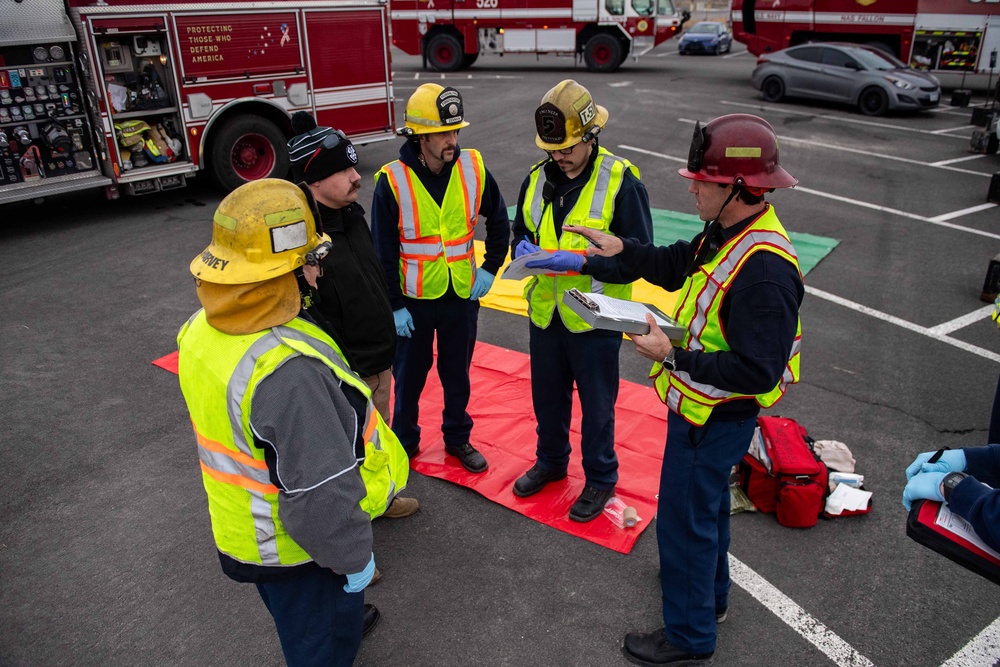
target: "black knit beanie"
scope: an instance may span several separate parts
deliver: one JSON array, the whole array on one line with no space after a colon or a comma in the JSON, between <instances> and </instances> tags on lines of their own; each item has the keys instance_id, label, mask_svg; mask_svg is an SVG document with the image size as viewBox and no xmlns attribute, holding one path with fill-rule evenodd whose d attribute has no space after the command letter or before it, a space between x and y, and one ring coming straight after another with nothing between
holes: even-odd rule
<instances>
[{"instance_id":1,"label":"black knit beanie","mask_svg":"<svg viewBox=\"0 0 1000 667\"><path fill-rule=\"evenodd\" d=\"M291 118L292 128L296 135L287 144L293 177L296 182L313 183L324 179L340 171L358 165L358 159L356 151L352 143L336 130L328 127L318 127L315 120L308 112L298 111ZM331 140L339 134L339 141L331 148L324 147L324 142Z\"/></svg>"}]
</instances>

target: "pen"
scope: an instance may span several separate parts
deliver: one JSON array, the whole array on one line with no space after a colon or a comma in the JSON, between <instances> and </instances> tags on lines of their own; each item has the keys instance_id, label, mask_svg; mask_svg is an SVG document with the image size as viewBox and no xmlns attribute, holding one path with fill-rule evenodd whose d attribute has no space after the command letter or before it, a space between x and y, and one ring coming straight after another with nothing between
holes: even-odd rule
<instances>
[{"instance_id":1,"label":"pen","mask_svg":"<svg viewBox=\"0 0 1000 667\"><path fill-rule=\"evenodd\" d=\"M594 240L588 237L585 237L590 245L594 246L598 249L603 250L603 246L601 244Z\"/></svg>"},{"instance_id":2,"label":"pen","mask_svg":"<svg viewBox=\"0 0 1000 667\"><path fill-rule=\"evenodd\" d=\"M932 464L938 462L941 458L944 452L947 448L943 448L938 450L928 459L927 463Z\"/></svg>"}]
</instances>

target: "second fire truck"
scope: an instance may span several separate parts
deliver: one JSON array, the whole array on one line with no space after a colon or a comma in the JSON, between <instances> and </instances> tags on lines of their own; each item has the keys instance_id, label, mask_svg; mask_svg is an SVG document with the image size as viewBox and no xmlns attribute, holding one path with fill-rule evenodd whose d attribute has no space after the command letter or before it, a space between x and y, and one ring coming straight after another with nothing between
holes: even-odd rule
<instances>
[{"instance_id":1,"label":"second fire truck","mask_svg":"<svg viewBox=\"0 0 1000 667\"><path fill-rule=\"evenodd\" d=\"M559 54L582 58L589 71L608 72L616 71L628 56L638 57L678 33L689 12L677 13L671 0L391 0L393 44L407 54L423 56L424 65L440 71L448 72L471 66L481 54Z\"/></svg>"}]
</instances>

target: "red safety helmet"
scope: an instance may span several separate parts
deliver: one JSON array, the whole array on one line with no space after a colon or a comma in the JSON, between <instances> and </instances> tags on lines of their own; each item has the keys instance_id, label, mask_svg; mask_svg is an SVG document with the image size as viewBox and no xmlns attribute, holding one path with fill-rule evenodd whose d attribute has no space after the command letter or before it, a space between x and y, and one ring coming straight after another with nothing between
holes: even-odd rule
<instances>
[{"instance_id":1,"label":"red safety helmet","mask_svg":"<svg viewBox=\"0 0 1000 667\"><path fill-rule=\"evenodd\" d=\"M703 128L697 122L690 148L687 167L677 171L681 176L691 179L725 184L740 185L762 192L775 188L792 187L799 182L782 168L779 162L777 139L772 126L763 119L749 114L730 114L712 120Z\"/></svg>"}]
</instances>

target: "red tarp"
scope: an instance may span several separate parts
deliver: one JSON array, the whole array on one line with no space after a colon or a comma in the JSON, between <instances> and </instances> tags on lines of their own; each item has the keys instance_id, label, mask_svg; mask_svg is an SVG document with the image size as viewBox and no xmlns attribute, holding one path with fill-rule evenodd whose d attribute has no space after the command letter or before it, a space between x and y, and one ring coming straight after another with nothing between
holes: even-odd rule
<instances>
[{"instance_id":1,"label":"red tarp","mask_svg":"<svg viewBox=\"0 0 1000 667\"><path fill-rule=\"evenodd\" d=\"M512 484L534 463L536 441L534 416L531 399L529 359L528 355L478 342L471 369L472 397L468 410L475 422L471 439L491 465L485 474L472 474L463 469L456 458L445 456L440 428L443 397L436 371L431 370L421 400L422 451L411 461L411 469L422 474L450 481L476 491L491 500L528 517L570 534L623 553L628 553L655 513L659 478L666 431L666 409L650 387L621 380L616 412L616 450L619 460L619 479L616 495L628 505L635 507L641 520L635 528L619 529L605 514L588 523L577 523L568 518L569 508L583 489L584 477L580 462L580 408L575 396L570 438L573 448L567 479L549 484L541 493L523 499L512 495ZM177 369L176 352L152 363L173 372Z\"/></svg>"}]
</instances>

